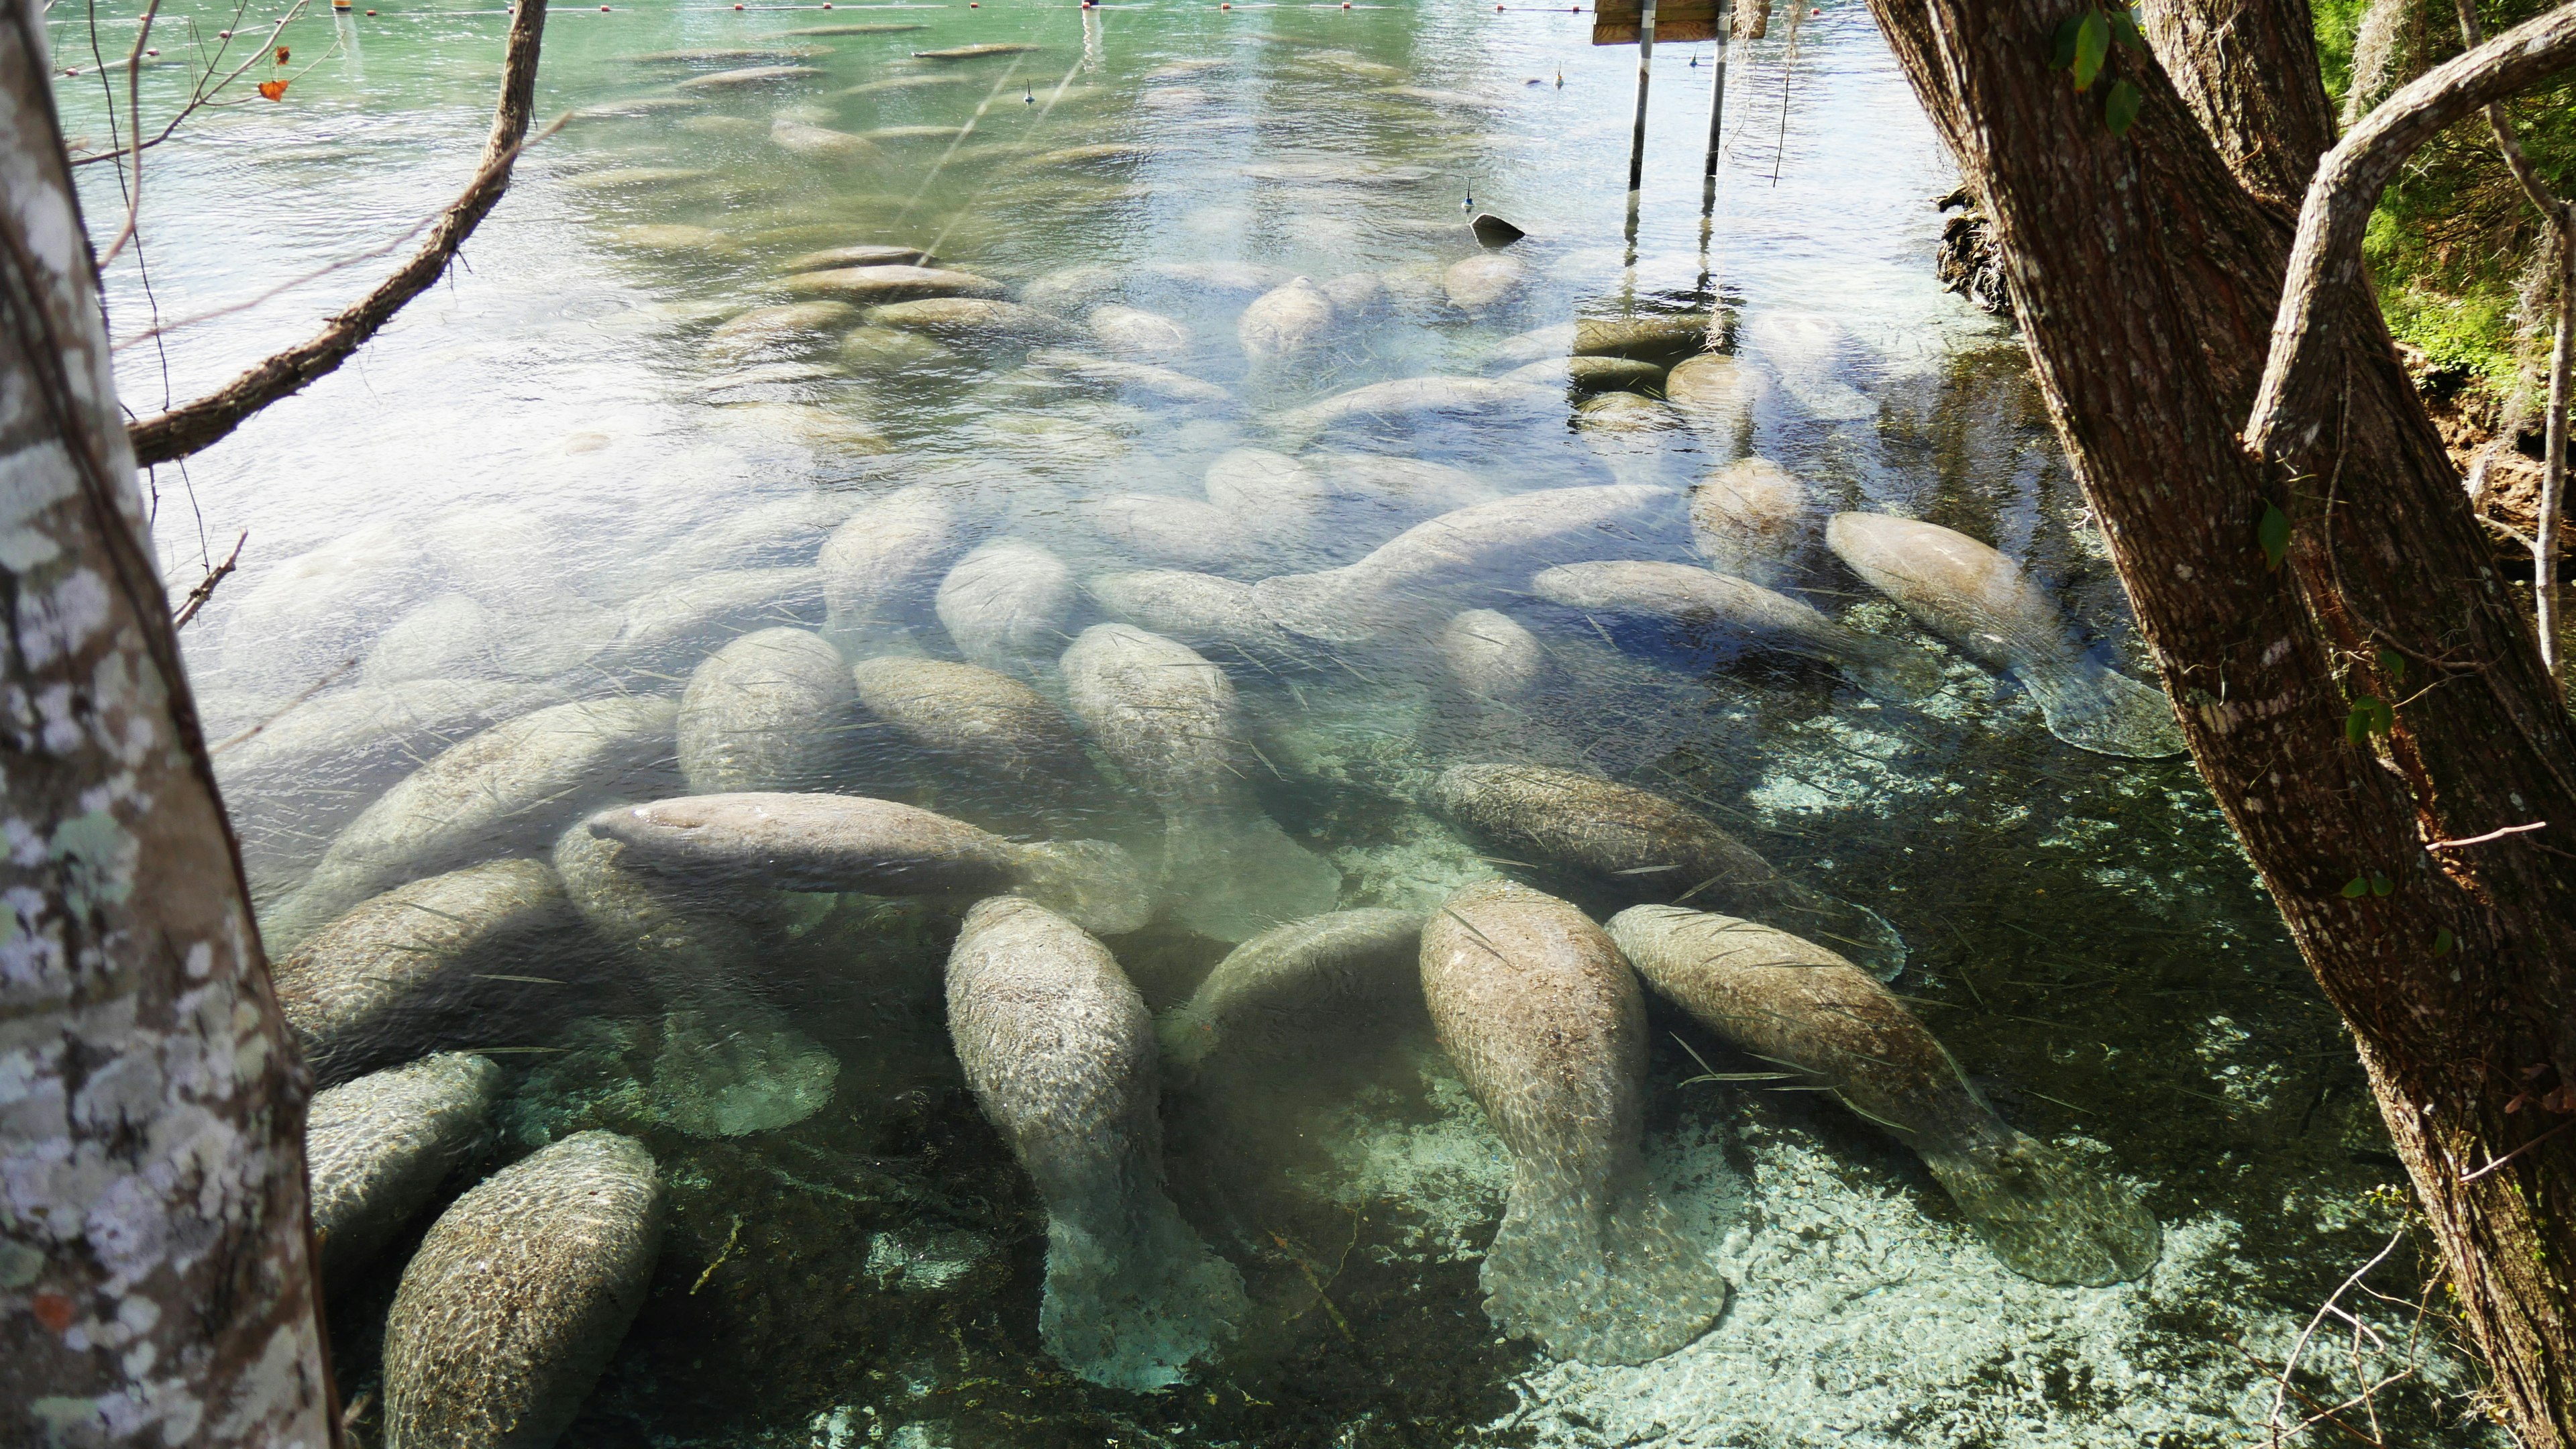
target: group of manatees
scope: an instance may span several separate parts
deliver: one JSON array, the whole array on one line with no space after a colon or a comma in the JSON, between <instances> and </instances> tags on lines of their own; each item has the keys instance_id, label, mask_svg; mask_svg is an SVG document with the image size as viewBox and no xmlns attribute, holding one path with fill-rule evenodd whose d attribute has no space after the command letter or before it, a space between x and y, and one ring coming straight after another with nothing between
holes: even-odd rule
<instances>
[{"instance_id":1,"label":"group of manatees","mask_svg":"<svg viewBox=\"0 0 2576 1449\"><path fill-rule=\"evenodd\" d=\"M1206 1081L1233 1062L1334 1052L1361 1026L1421 1014L1514 1157L1509 1201L1481 1270L1493 1321L1563 1357L1634 1363L1672 1351L1714 1323L1728 1293L1708 1255L1648 1189L1641 1165L1648 991L1800 1085L1826 1091L1918 1152L2004 1264L2041 1281L2098 1284L2139 1276L2158 1256L2159 1229L2130 1197L2001 1122L1883 982L1904 967L1905 944L1885 919L1788 876L1689 805L1533 748L1558 680L1551 619L1646 621L1689 648L1777 650L1837 672L1877 700L1920 700L1944 688L1939 655L1921 642L1859 631L1783 591L1817 514L1801 481L1758 457L1725 463L1689 490L1638 480L1507 493L1456 467L1365 453L1238 448L1213 461L1202 499L1103 499L1092 553L993 530L939 484L902 486L857 506L794 573L819 585L821 626L746 631L696 662L677 699L634 694L547 704L456 742L376 797L263 915L286 1017L326 1088L314 1107L310 1160L326 1281L345 1284L475 1158L502 1074L465 1046L533 933L572 925L632 963L667 1013L653 1090L663 1126L720 1137L784 1127L829 1102L840 1063L759 995L763 932L843 895L918 897L963 911L945 978L951 1044L985 1115L1016 1155L1050 1214L1041 1339L1076 1374L1130 1390L1165 1388L1231 1337L1248 1306L1238 1270L1200 1241L1162 1186L1162 1074ZM642 1143L600 1130L562 1138L456 1199L403 1270L384 1341L389 1444L544 1443L570 1419L639 1305L658 1247L660 1172ZM1280 772L1254 745L1237 684L1368 668L1412 671L1436 685L1417 775L1384 785L1540 884L1490 878L1428 903L1354 903L1340 870L1269 815L1253 782ZM2051 600L1998 551L1928 522L1841 512L1820 530L1834 556L1967 656L2021 679L2061 738L2106 753L2152 755L2178 748L2163 697L2099 664ZM1725 420L1736 370L1697 316L1575 328L1555 344L1661 379L1674 409ZM1350 421L1523 405L1519 393L1438 378L1369 387L1281 419L1281 442L1310 443ZM1156 1022L1120 966L1115 943L1158 922L1234 946L1187 1002ZM1313 285L1246 314L1247 348L1282 352L1331 293ZM1604 929L1567 895L1623 903Z\"/></svg>"}]
</instances>

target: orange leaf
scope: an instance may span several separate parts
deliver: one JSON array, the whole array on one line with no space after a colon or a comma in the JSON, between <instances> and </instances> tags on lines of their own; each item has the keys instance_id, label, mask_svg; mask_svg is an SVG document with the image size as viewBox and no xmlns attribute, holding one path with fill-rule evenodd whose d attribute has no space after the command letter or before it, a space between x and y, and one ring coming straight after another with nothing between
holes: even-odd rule
<instances>
[{"instance_id":1,"label":"orange leaf","mask_svg":"<svg viewBox=\"0 0 2576 1449\"><path fill-rule=\"evenodd\" d=\"M276 64L283 65L288 62L290 55L290 48L285 46L279 46L276 51Z\"/></svg>"},{"instance_id":2,"label":"orange leaf","mask_svg":"<svg viewBox=\"0 0 2576 1449\"><path fill-rule=\"evenodd\" d=\"M273 80L258 83L257 90L262 97L273 102L281 100L289 83L283 80Z\"/></svg>"}]
</instances>

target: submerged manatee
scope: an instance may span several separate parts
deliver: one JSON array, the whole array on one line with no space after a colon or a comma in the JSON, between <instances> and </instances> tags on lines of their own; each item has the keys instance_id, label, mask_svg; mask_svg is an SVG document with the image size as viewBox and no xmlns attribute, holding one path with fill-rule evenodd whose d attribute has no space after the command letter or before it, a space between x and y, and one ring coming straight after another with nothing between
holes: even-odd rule
<instances>
[{"instance_id":1,"label":"submerged manatee","mask_svg":"<svg viewBox=\"0 0 2576 1449\"><path fill-rule=\"evenodd\" d=\"M1006 291L999 283L965 272L903 264L865 264L802 272L786 280L783 288L792 294L831 297L862 306L931 297L1002 297Z\"/></svg>"},{"instance_id":2,"label":"submerged manatee","mask_svg":"<svg viewBox=\"0 0 2576 1449\"><path fill-rule=\"evenodd\" d=\"M1694 546L1712 568L1771 589L1793 577L1809 501L1807 489L1795 476L1767 458L1745 458L1717 469L1690 491L1689 514Z\"/></svg>"},{"instance_id":3,"label":"submerged manatee","mask_svg":"<svg viewBox=\"0 0 2576 1449\"><path fill-rule=\"evenodd\" d=\"M1152 917L1152 901L1138 868L1123 849L1102 841L1018 844L963 822L891 801L838 795L737 794L686 797L604 811L588 821L591 834L623 845L630 865L694 882L755 884L778 890L972 898L1012 891L1061 911L1088 929L1115 935L1139 929Z\"/></svg>"},{"instance_id":4,"label":"submerged manatee","mask_svg":"<svg viewBox=\"0 0 2576 1449\"><path fill-rule=\"evenodd\" d=\"M1725 1306L1726 1285L1704 1247L1691 1242L1646 1182L1641 1153L1647 1045L1644 998L1628 965L1598 925L1568 903L1510 882L1483 882L1457 890L1429 919L1420 946L1421 986L1438 1038L1514 1158L1506 1211L1479 1273L1487 1312L1505 1333L1536 1338L1552 1357L1595 1363L1642 1363L1669 1353L1705 1333Z\"/></svg>"},{"instance_id":5,"label":"submerged manatee","mask_svg":"<svg viewBox=\"0 0 2576 1449\"><path fill-rule=\"evenodd\" d=\"M1052 1355L1085 1380L1136 1392L1155 1392L1181 1380L1188 1364L1229 1340L1249 1307L1237 1269L1211 1253L1181 1218L1164 1190L1155 1042L1146 1007L1109 952L1077 926L1031 902L1004 898L984 901L968 912L949 959L946 990L950 1031L959 1062L982 1110L1032 1179L1048 1210L1048 1253L1039 1337Z\"/></svg>"},{"instance_id":6,"label":"submerged manatee","mask_svg":"<svg viewBox=\"0 0 2576 1449\"><path fill-rule=\"evenodd\" d=\"M1511 852L1612 884L1631 900L1682 897L1701 899L1757 919L1786 921L1804 933L1836 941L1883 980L1902 971L1906 947L1890 926L1873 912L1824 895L1784 875L1705 817L1654 793L1575 771L1534 765L1466 764L1447 769L1431 789L1431 803L1448 818Z\"/></svg>"},{"instance_id":7,"label":"submerged manatee","mask_svg":"<svg viewBox=\"0 0 2576 1449\"><path fill-rule=\"evenodd\" d=\"M922 299L876 306L865 312L867 321L877 326L923 331L953 344L971 347L1040 346L1077 340L1081 330L1065 319L1019 303L981 298L954 297Z\"/></svg>"},{"instance_id":8,"label":"submerged manatee","mask_svg":"<svg viewBox=\"0 0 2576 1449\"><path fill-rule=\"evenodd\" d=\"M824 583L822 571L811 566L726 569L701 574L642 593L626 605L622 630L612 656L631 667L651 664L666 655L694 651L717 636L731 633L754 621L809 612Z\"/></svg>"},{"instance_id":9,"label":"submerged manatee","mask_svg":"<svg viewBox=\"0 0 2576 1449\"><path fill-rule=\"evenodd\" d=\"M1650 985L1736 1048L1799 1073L1916 1150L2005 1266L2037 1281L2097 1286L2144 1277L2160 1252L2160 1227L2129 1192L2097 1179L2051 1148L2004 1124L1981 1098L1943 1047L1899 1000L1844 958L1795 935L1744 920L1668 906L1639 906L1622 912L1609 923L1612 937Z\"/></svg>"},{"instance_id":10,"label":"submerged manatee","mask_svg":"<svg viewBox=\"0 0 2576 1449\"><path fill-rule=\"evenodd\" d=\"M1756 415L1768 394L1768 380L1726 353L1699 353L1674 366L1665 377L1666 399L1719 457L1730 457L1740 450Z\"/></svg>"},{"instance_id":11,"label":"submerged manatee","mask_svg":"<svg viewBox=\"0 0 2576 1449\"><path fill-rule=\"evenodd\" d=\"M385 1449L546 1449L567 1429L643 1303L660 1244L663 1187L651 1155L631 1138L588 1130L565 1138L505 1169L469 1192L440 1217L405 1270L386 1322L383 1349Z\"/></svg>"},{"instance_id":12,"label":"submerged manatee","mask_svg":"<svg viewBox=\"0 0 2576 1449\"><path fill-rule=\"evenodd\" d=\"M2156 758L2183 753L2186 747L2166 697L2103 666L2081 647L2065 617L2008 557L1983 544L1939 525L1869 513L1836 514L1827 527L1827 544L1864 580L1893 599L1920 623L1987 666L2010 671L2038 700L2050 732L2071 745L2105 755Z\"/></svg>"},{"instance_id":13,"label":"submerged manatee","mask_svg":"<svg viewBox=\"0 0 2576 1449\"><path fill-rule=\"evenodd\" d=\"M1730 649L1749 643L1830 661L1877 698L1901 701L1919 699L1938 692L1943 678L1937 662L1919 652L1841 627L1804 602L1722 573L1690 564L1622 561L1573 564L1547 569L1532 577L1531 588L1539 597L1581 612L1658 619L1678 626L1697 643Z\"/></svg>"},{"instance_id":14,"label":"submerged manatee","mask_svg":"<svg viewBox=\"0 0 2576 1449\"><path fill-rule=\"evenodd\" d=\"M1454 616L1437 639L1444 682L1462 698L1484 704L1519 706L1536 699L1553 677L1554 669L1541 640L1508 615L1492 610L1469 610Z\"/></svg>"},{"instance_id":15,"label":"submerged manatee","mask_svg":"<svg viewBox=\"0 0 2576 1449\"><path fill-rule=\"evenodd\" d=\"M1290 440L1308 439L1330 427L1351 422L1382 422L1411 423L1448 418L1469 420L1528 418L1562 411L1565 402L1561 389L1488 378L1428 376L1370 384L1276 416L1271 421L1275 430Z\"/></svg>"},{"instance_id":16,"label":"submerged manatee","mask_svg":"<svg viewBox=\"0 0 2576 1449\"><path fill-rule=\"evenodd\" d=\"M1306 277L1300 276L1252 301L1238 320L1237 333L1247 358L1256 364L1296 357L1313 351L1330 338L1338 324L1338 311L1331 297Z\"/></svg>"},{"instance_id":17,"label":"submerged manatee","mask_svg":"<svg viewBox=\"0 0 2576 1449\"><path fill-rule=\"evenodd\" d=\"M799 629L775 628L743 636L699 664L681 699L676 725L679 766L690 789L702 793L820 788L829 782L845 752L855 695L848 669L837 650L816 635Z\"/></svg>"},{"instance_id":18,"label":"submerged manatee","mask_svg":"<svg viewBox=\"0 0 2576 1449\"><path fill-rule=\"evenodd\" d=\"M1165 367L1135 361L1096 357L1061 349L1041 349L1031 354L1030 362L1092 386L1112 390L1178 408L1229 409L1235 404L1232 394L1220 386Z\"/></svg>"},{"instance_id":19,"label":"submerged manatee","mask_svg":"<svg viewBox=\"0 0 2576 1449\"><path fill-rule=\"evenodd\" d=\"M1199 500L1156 495L1124 494L1093 500L1084 510L1102 538L1143 563L1196 571L1241 567L1258 553L1252 535L1236 515Z\"/></svg>"},{"instance_id":20,"label":"submerged manatee","mask_svg":"<svg viewBox=\"0 0 2576 1449\"><path fill-rule=\"evenodd\" d=\"M366 901L318 930L273 965L280 1011L318 1083L328 1086L382 1065L414 1058L457 1032L472 1033L474 1008L515 993L495 989L488 975L498 948L513 938L568 921L564 891L551 870L535 859L501 860L409 883Z\"/></svg>"},{"instance_id":21,"label":"submerged manatee","mask_svg":"<svg viewBox=\"0 0 2576 1449\"><path fill-rule=\"evenodd\" d=\"M1529 266L1519 258L1503 251L1466 258L1449 266L1443 275L1444 290L1451 304L1471 316L1484 314L1516 300L1532 278Z\"/></svg>"},{"instance_id":22,"label":"submerged manatee","mask_svg":"<svg viewBox=\"0 0 2576 1449\"><path fill-rule=\"evenodd\" d=\"M909 656L889 656L860 662L851 670L860 703L869 717L891 728L911 746L934 753L1012 785L1053 797L1091 779L1092 773L1072 725L1056 706L1018 679L981 667Z\"/></svg>"},{"instance_id":23,"label":"submerged manatee","mask_svg":"<svg viewBox=\"0 0 2576 1449\"><path fill-rule=\"evenodd\" d=\"M445 867L540 845L564 816L579 814L592 799L627 788L671 756L677 705L672 700L628 697L574 703L541 710L486 730L452 747L388 790L339 834L301 888L278 902L262 925L267 941L283 950L370 895Z\"/></svg>"},{"instance_id":24,"label":"submerged manatee","mask_svg":"<svg viewBox=\"0 0 2576 1449\"><path fill-rule=\"evenodd\" d=\"M1163 314L1127 306L1110 304L1095 307L1087 314L1086 323L1095 342L1113 353L1170 362L1188 356L1194 346L1192 334L1184 324Z\"/></svg>"},{"instance_id":25,"label":"submerged manatee","mask_svg":"<svg viewBox=\"0 0 2576 1449\"><path fill-rule=\"evenodd\" d=\"M1234 448L1214 459L1203 478L1208 504L1240 520L1267 548L1293 549L1305 544L1327 513L1330 500L1328 485L1294 458L1269 449Z\"/></svg>"},{"instance_id":26,"label":"submerged manatee","mask_svg":"<svg viewBox=\"0 0 2576 1449\"><path fill-rule=\"evenodd\" d=\"M1315 573L1273 576L1254 585L1256 601L1275 622L1295 633L1336 643L1363 642L1386 632L1446 615L1442 591L1490 579L1496 569L1538 556L1536 563L1633 551L1637 528L1679 500L1675 490L1649 484L1619 484L1537 491L1456 510L1410 528L1352 565Z\"/></svg>"},{"instance_id":27,"label":"submerged manatee","mask_svg":"<svg viewBox=\"0 0 2576 1449\"><path fill-rule=\"evenodd\" d=\"M500 1087L501 1070L485 1057L466 1054L439 1054L326 1089L313 1097L306 1124L305 1153L310 1186L310 1218L319 1267L327 1291L344 1288L400 1230L427 1207L443 1183L482 1152L491 1105Z\"/></svg>"},{"instance_id":28,"label":"submerged manatee","mask_svg":"<svg viewBox=\"0 0 2576 1449\"><path fill-rule=\"evenodd\" d=\"M965 519L944 488L915 483L862 507L830 534L819 555L830 627L836 633L862 637L897 629L910 621L952 559L965 550L970 537Z\"/></svg>"},{"instance_id":29,"label":"submerged manatee","mask_svg":"<svg viewBox=\"0 0 2576 1449\"><path fill-rule=\"evenodd\" d=\"M1070 569L1053 552L1023 539L1003 539L982 545L965 556L948 572L935 593L935 612L951 639L969 660L988 669L1023 674L1060 651L1081 598Z\"/></svg>"},{"instance_id":30,"label":"submerged manatee","mask_svg":"<svg viewBox=\"0 0 2576 1449\"><path fill-rule=\"evenodd\" d=\"M1340 875L1330 864L1291 841L1252 796L1235 690L1221 669L1179 642L1124 624L1104 624L1085 630L1061 661L1072 708L1129 782L1153 799L1166 815L1164 883L1178 921L1219 940L1240 941L1273 924L1329 910L1339 894Z\"/></svg>"},{"instance_id":31,"label":"submerged manatee","mask_svg":"<svg viewBox=\"0 0 2576 1449\"><path fill-rule=\"evenodd\" d=\"M1242 943L1214 967L1185 1004L1166 1014L1156 1025L1167 1058L1194 1071L1221 1055L1232 1064L1328 1045L1337 1047L1354 1033L1418 1013L1420 994L1418 959L1423 917L1398 910L1368 909L1325 914L1273 928Z\"/></svg>"},{"instance_id":32,"label":"submerged manatee","mask_svg":"<svg viewBox=\"0 0 2576 1449\"><path fill-rule=\"evenodd\" d=\"M1210 574L1161 570L1102 575L1089 581L1086 588L1105 611L1121 621L1200 649L1222 649L1271 667L1302 662L1307 651L1297 640L1269 622L1254 604L1252 585Z\"/></svg>"}]
</instances>

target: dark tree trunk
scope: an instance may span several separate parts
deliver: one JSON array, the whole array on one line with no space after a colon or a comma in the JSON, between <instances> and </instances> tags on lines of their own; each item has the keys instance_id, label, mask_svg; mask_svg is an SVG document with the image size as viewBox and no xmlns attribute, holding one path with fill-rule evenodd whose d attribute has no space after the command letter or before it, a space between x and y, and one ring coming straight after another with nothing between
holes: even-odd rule
<instances>
[{"instance_id":1,"label":"dark tree trunk","mask_svg":"<svg viewBox=\"0 0 2576 1449\"><path fill-rule=\"evenodd\" d=\"M2283 281L2297 199L2328 135L2304 0L2175 0L2149 20L2163 65L2123 52L2087 95L2049 61L2069 0L1871 0L1875 13L1996 227L2033 364L2066 451L2094 506L2199 763L2328 995L2350 1024L2494 1381L2496 1413L2530 1446L2576 1444L2576 1132L2537 1141L2576 1113L2576 745L2521 608L2497 574L2453 470L2366 296L2348 297L2332 315L2336 394L2318 443L2285 466L2256 464L2240 447ZM2144 106L2125 138L2105 126L2102 90L2116 77L2139 86ZM2394 729L2349 741L2346 723L2363 696L2394 705ZM2267 503L2291 520L2286 562L2273 570L2258 539ZM2547 827L2456 848L2427 847L2545 820Z\"/></svg>"},{"instance_id":2,"label":"dark tree trunk","mask_svg":"<svg viewBox=\"0 0 2576 1449\"><path fill-rule=\"evenodd\" d=\"M335 1440L307 1238L302 1132L305 1082L270 990L234 847L188 693L117 407L89 251L53 109L41 13L34 0L0 5L0 798L10 848L0 866L0 1445L322 1448Z\"/></svg>"}]
</instances>

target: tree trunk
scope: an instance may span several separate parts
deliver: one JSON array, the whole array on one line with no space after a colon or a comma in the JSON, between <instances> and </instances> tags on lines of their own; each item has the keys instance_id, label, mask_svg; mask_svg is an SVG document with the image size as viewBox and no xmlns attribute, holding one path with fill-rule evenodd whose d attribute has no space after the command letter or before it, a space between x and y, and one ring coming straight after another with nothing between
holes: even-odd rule
<instances>
[{"instance_id":1,"label":"tree trunk","mask_svg":"<svg viewBox=\"0 0 2576 1449\"><path fill-rule=\"evenodd\" d=\"M0 537L0 767L9 851L0 873L0 1217L0 1442L13 1446L129 1444L322 1449L336 1438L309 1258L301 1136L307 1087L272 996L239 865L181 669L114 393L92 262L53 108L42 18L35 0L10 0L0 29Z\"/></svg>"},{"instance_id":2,"label":"tree trunk","mask_svg":"<svg viewBox=\"0 0 2576 1449\"><path fill-rule=\"evenodd\" d=\"M2049 64L2068 0L1871 0L1917 91L1993 219L2036 374L2071 463L2097 514L2198 762L2327 994L2350 1024L2494 1382L2494 1409L2528 1446L2576 1445L2576 1133L2538 1140L2576 1109L2576 745L2522 611L2497 574L2453 470L2368 297L2356 289L2332 311L2334 403L2318 441L2281 466L2256 463L2240 446L2285 274L2296 196L2314 166L2325 107L2304 0L2231 0L2226 24L2155 15L2155 46L2176 77L2125 51L2087 94ZM2104 86L2127 78L2145 97L2133 129L2115 137L2102 119ZM2274 569L2261 540L2268 505L2290 521L2285 559ZM2536 821L2547 826L2447 849L2445 844ZM2393 728L2370 728L2381 716L2363 698L2393 705Z\"/></svg>"}]
</instances>

